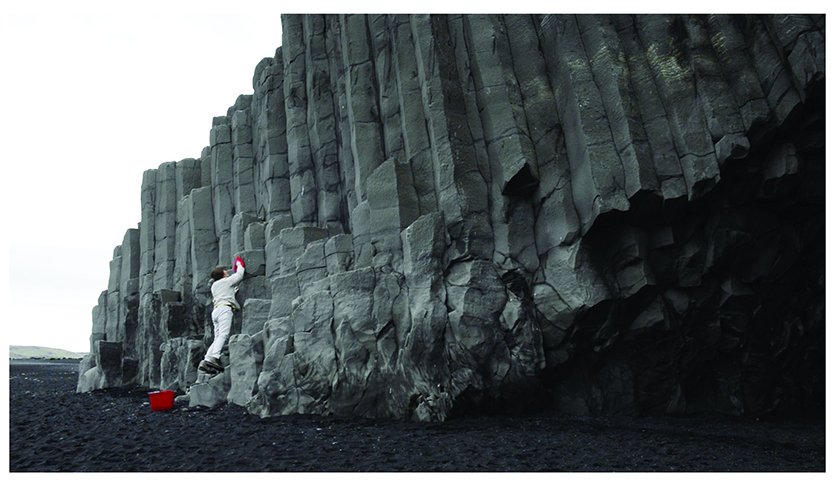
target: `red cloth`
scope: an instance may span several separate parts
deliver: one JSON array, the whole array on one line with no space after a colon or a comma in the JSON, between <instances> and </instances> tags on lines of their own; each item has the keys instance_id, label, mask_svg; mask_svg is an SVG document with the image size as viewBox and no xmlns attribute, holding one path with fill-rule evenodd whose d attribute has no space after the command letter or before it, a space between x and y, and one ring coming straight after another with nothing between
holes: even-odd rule
<instances>
[{"instance_id":1,"label":"red cloth","mask_svg":"<svg viewBox=\"0 0 835 485\"><path fill-rule=\"evenodd\" d=\"M243 267L245 268L245 265L243 259L240 257L242 256L236 256L236 257L233 264L233 270L237 271L237 265L239 264Z\"/></svg>"}]
</instances>

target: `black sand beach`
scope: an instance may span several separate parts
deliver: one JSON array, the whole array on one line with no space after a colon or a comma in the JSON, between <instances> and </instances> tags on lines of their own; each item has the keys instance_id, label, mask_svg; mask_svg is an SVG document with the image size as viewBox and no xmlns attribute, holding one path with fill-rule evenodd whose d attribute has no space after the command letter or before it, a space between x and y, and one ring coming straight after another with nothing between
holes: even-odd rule
<instances>
[{"instance_id":1,"label":"black sand beach","mask_svg":"<svg viewBox=\"0 0 835 485\"><path fill-rule=\"evenodd\" d=\"M169 412L151 412L145 390L102 391L76 395L77 363L10 361L10 472L49 471L477 471L602 471L825 471L825 427L823 422L769 422L718 417L680 418L586 418L545 415L518 417L485 417L461 418L438 424L340 419L315 416L288 416L262 420L231 404L212 410L195 410L180 406Z\"/></svg>"}]
</instances>

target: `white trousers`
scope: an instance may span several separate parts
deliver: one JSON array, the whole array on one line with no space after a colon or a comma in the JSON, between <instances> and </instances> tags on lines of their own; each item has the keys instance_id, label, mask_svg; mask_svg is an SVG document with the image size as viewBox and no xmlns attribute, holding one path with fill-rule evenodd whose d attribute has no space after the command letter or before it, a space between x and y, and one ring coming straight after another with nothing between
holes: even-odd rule
<instances>
[{"instance_id":1,"label":"white trousers","mask_svg":"<svg viewBox=\"0 0 835 485\"><path fill-rule=\"evenodd\" d=\"M219 359L221 355L221 351L230 333L233 316L233 312L231 308L227 306L221 306L214 309L212 313L212 317L214 332L214 338L213 342L207 351L205 358L207 359L210 357Z\"/></svg>"}]
</instances>

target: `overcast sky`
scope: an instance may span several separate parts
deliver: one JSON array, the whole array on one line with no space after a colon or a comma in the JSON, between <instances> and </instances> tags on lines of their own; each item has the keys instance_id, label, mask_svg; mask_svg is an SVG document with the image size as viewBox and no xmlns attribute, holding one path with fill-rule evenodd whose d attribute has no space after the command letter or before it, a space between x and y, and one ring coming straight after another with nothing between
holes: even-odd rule
<instances>
[{"instance_id":1,"label":"overcast sky","mask_svg":"<svg viewBox=\"0 0 835 485\"><path fill-rule=\"evenodd\" d=\"M253 69L262 58L272 56L281 43L280 2L261 2L256 11L246 9L247 2L227 2L234 10L177 1L174 8L141 2L132 9L100 2L30 2L3 13L0 23L0 49L2 61L2 156L4 171L4 236L8 245L10 301L2 318L8 345L38 345L87 352L91 325L91 311L108 282L109 261L127 229L136 227L140 219L140 189L143 172L165 162L200 156L201 149L208 144L212 117L225 114L239 94L252 94Z\"/></svg>"},{"instance_id":2,"label":"overcast sky","mask_svg":"<svg viewBox=\"0 0 835 485\"><path fill-rule=\"evenodd\" d=\"M156 0L137 2L85 0L29 0L18 5L4 1L0 16L0 77L3 114L0 118L1 159L4 167L2 249L9 255L0 268L9 277L1 288L5 345L34 345L88 351L92 308L108 283L109 263L126 230L137 226L140 219L140 190L142 173L165 162L198 156L208 143L212 117L225 114L239 94L251 94L253 70L261 58L273 56L281 41L280 13L307 11L455 11L455 2L319 2ZM546 11L555 5L533 2L460 4L470 11ZM715 11L740 11L739 5L711 2L698 6ZM565 8L611 11L599 2L582 2ZM631 11L653 11L644 3L613 4ZM791 4L794 9L823 10Z\"/></svg>"}]
</instances>

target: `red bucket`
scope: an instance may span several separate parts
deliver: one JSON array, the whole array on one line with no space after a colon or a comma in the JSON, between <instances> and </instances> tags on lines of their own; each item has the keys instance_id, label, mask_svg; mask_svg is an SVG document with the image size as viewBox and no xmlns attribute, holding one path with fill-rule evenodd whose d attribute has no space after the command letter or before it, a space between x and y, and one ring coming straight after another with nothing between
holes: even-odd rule
<instances>
[{"instance_id":1,"label":"red bucket","mask_svg":"<svg viewBox=\"0 0 835 485\"><path fill-rule=\"evenodd\" d=\"M150 392L148 393L149 397L150 405L152 411L163 411L172 409L174 405L174 400L175 392L170 390L160 390L162 391Z\"/></svg>"}]
</instances>

